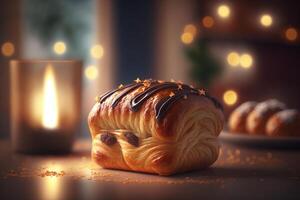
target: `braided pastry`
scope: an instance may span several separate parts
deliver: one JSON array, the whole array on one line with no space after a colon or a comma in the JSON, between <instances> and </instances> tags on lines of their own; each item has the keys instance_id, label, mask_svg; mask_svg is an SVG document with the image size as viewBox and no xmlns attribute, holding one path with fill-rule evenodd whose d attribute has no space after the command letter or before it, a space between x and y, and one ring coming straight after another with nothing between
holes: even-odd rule
<instances>
[{"instance_id":1,"label":"braided pastry","mask_svg":"<svg viewBox=\"0 0 300 200\"><path fill-rule=\"evenodd\" d=\"M217 138L223 127L223 117L222 106L213 98L205 94L204 90L197 90L190 86L180 83L151 80L146 80L142 81L138 79L134 83L120 87L101 96L90 112L88 119L89 126L93 141L92 152L92 157L96 163L105 168L129 170L166 175L197 169L205 168L213 163L217 159L219 152L219 146Z\"/></svg>"}]
</instances>

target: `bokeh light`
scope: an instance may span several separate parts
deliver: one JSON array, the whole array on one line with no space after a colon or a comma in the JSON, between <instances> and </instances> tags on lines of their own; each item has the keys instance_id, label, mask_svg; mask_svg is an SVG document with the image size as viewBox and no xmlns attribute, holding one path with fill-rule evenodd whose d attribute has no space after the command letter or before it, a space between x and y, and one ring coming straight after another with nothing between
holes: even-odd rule
<instances>
[{"instance_id":1,"label":"bokeh light","mask_svg":"<svg viewBox=\"0 0 300 200\"><path fill-rule=\"evenodd\" d=\"M218 15L222 18L228 18L230 15L230 7L227 5L220 5L217 9L217 11Z\"/></svg>"},{"instance_id":2,"label":"bokeh light","mask_svg":"<svg viewBox=\"0 0 300 200\"><path fill-rule=\"evenodd\" d=\"M103 57L104 51L103 47L100 45L95 45L90 49L90 53L92 57L92 58L99 59Z\"/></svg>"},{"instance_id":3,"label":"bokeh light","mask_svg":"<svg viewBox=\"0 0 300 200\"><path fill-rule=\"evenodd\" d=\"M8 57L13 55L15 51L15 48L13 43L9 42L6 42L2 45L1 50L3 55Z\"/></svg>"},{"instance_id":4,"label":"bokeh light","mask_svg":"<svg viewBox=\"0 0 300 200\"><path fill-rule=\"evenodd\" d=\"M224 92L223 97L224 103L231 106L232 105L233 105L237 102L238 98L238 95L236 91L232 90L228 90Z\"/></svg>"},{"instance_id":5,"label":"bokeh light","mask_svg":"<svg viewBox=\"0 0 300 200\"><path fill-rule=\"evenodd\" d=\"M210 28L214 26L214 19L210 16L206 16L202 19L202 23L205 28Z\"/></svg>"},{"instance_id":6,"label":"bokeh light","mask_svg":"<svg viewBox=\"0 0 300 200\"><path fill-rule=\"evenodd\" d=\"M191 33L187 32L186 32L182 34L181 37L181 41L185 44L191 44L193 42L194 38L194 37Z\"/></svg>"},{"instance_id":7,"label":"bokeh light","mask_svg":"<svg viewBox=\"0 0 300 200\"><path fill-rule=\"evenodd\" d=\"M227 61L230 66L235 67L239 65L240 63L240 55L236 52L232 51L234 52L230 52L227 56Z\"/></svg>"},{"instance_id":8,"label":"bokeh light","mask_svg":"<svg viewBox=\"0 0 300 200\"><path fill-rule=\"evenodd\" d=\"M266 27L270 27L272 25L273 21L273 19L271 15L267 14L263 14L260 19L260 22L262 26Z\"/></svg>"},{"instance_id":9,"label":"bokeh light","mask_svg":"<svg viewBox=\"0 0 300 200\"><path fill-rule=\"evenodd\" d=\"M194 37L196 35L197 31L197 30L196 26L192 24L187 24L189 25L186 25L184 29L184 33L189 33L193 35Z\"/></svg>"},{"instance_id":10,"label":"bokeh light","mask_svg":"<svg viewBox=\"0 0 300 200\"><path fill-rule=\"evenodd\" d=\"M84 70L85 75L88 80L93 80L97 78L98 74L98 70L96 66L92 65L91 65L87 67L86 66L85 72Z\"/></svg>"},{"instance_id":11,"label":"bokeh light","mask_svg":"<svg viewBox=\"0 0 300 200\"><path fill-rule=\"evenodd\" d=\"M66 44L62 41L58 41L54 43L53 48L54 52L59 55L61 55L65 53L67 49L67 48Z\"/></svg>"},{"instance_id":12,"label":"bokeh light","mask_svg":"<svg viewBox=\"0 0 300 200\"><path fill-rule=\"evenodd\" d=\"M249 68L252 67L253 63L253 58L250 54L246 53L244 55L243 53L240 57L240 63L241 67L245 68Z\"/></svg>"},{"instance_id":13,"label":"bokeh light","mask_svg":"<svg viewBox=\"0 0 300 200\"><path fill-rule=\"evenodd\" d=\"M296 29L291 27L289 28L285 31L285 36L287 40L291 41L295 41L298 37L298 33Z\"/></svg>"}]
</instances>

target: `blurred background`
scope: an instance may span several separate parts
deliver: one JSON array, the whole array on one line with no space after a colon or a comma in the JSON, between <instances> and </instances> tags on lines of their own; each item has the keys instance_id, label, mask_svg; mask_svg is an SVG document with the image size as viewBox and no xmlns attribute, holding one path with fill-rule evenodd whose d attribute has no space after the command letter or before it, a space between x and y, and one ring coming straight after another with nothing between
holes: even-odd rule
<instances>
[{"instance_id":1,"label":"blurred background","mask_svg":"<svg viewBox=\"0 0 300 200\"><path fill-rule=\"evenodd\" d=\"M9 60L14 59L68 59L73 58L83 60L84 70L82 75L83 81L82 125L79 131L81 136L89 136L86 121L87 115L94 102L95 96L115 87L119 84L130 82L138 77L142 79L147 78L180 80L208 90L210 94L216 97L223 103L226 115L242 102L251 100L260 101L271 98L276 98L283 101L291 108L300 109L299 75L300 69L300 44L299 40L300 14L299 10L300 2L276 0L262 1L258 0L246 1L196 0L84 0L1 0L0 10L0 137L8 137L10 124L10 107Z\"/></svg>"}]
</instances>

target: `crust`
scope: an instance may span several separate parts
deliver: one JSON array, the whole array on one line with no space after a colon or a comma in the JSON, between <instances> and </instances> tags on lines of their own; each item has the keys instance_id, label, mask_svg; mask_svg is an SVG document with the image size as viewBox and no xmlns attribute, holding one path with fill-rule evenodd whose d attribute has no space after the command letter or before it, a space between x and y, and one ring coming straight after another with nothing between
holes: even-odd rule
<instances>
[{"instance_id":1,"label":"crust","mask_svg":"<svg viewBox=\"0 0 300 200\"><path fill-rule=\"evenodd\" d=\"M144 102L138 111L133 111L130 107L130 101L138 94L144 91L145 87L140 87L122 98L116 107L112 108L111 103L117 97L118 93L113 94L102 103L97 102L92 109L88 118L88 122L93 141L92 157L101 166L107 168L120 169L145 172L150 173L156 173L162 175L168 175L184 171L203 168L212 164L218 158L219 148L217 138L223 127L224 119L222 111L207 97L198 95L189 95L187 99L180 99L170 108L163 119L159 122L156 118L155 108L162 99L169 96L172 90L168 89L160 91ZM111 146L107 145L100 141L98 135L107 131L113 133L117 139L117 143ZM129 143L124 136L124 132L129 132L135 135L139 138L139 146L135 146Z\"/></svg>"}]
</instances>

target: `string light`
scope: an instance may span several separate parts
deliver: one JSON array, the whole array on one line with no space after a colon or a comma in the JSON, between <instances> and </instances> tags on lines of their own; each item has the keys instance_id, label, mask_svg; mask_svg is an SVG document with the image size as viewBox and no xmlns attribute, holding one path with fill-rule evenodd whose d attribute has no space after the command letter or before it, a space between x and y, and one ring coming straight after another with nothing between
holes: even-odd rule
<instances>
[{"instance_id":1,"label":"string light","mask_svg":"<svg viewBox=\"0 0 300 200\"><path fill-rule=\"evenodd\" d=\"M3 55L7 57L12 56L14 54L15 50L14 44L10 42L6 42L2 45L1 50Z\"/></svg>"},{"instance_id":2,"label":"string light","mask_svg":"<svg viewBox=\"0 0 300 200\"><path fill-rule=\"evenodd\" d=\"M295 41L297 39L298 35L298 33L296 29L292 27L288 28L285 32L285 36L287 40L291 41Z\"/></svg>"},{"instance_id":3,"label":"string light","mask_svg":"<svg viewBox=\"0 0 300 200\"><path fill-rule=\"evenodd\" d=\"M235 67L239 65L240 63L240 55L236 52L232 51L234 52L230 52L227 56L227 61L230 66Z\"/></svg>"},{"instance_id":4,"label":"string light","mask_svg":"<svg viewBox=\"0 0 300 200\"><path fill-rule=\"evenodd\" d=\"M222 4L224 5L220 5L217 9L217 12L220 17L223 18L228 18L230 15L230 7L228 5Z\"/></svg>"},{"instance_id":5,"label":"string light","mask_svg":"<svg viewBox=\"0 0 300 200\"><path fill-rule=\"evenodd\" d=\"M90 50L91 57L97 59L99 59L103 57L104 51L103 47L100 45L94 45Z\"/></svg>"},{"instance_id":6,"label":"string light","mask_svg":"<svg viewBox=\"0 0 300 200\"><path fill-rule=\"evenodd\" d=\"M268 14L263 14L260 19L260 22L262 26L266 27L270 27L272 25L273 21L272 16Z\"/></svg>"},{"instance_id":7,"label":"string light","mask_svg":"<svg viewBox=\"0 0 300 200\"><path fill-rule=\"evenodd\" d=\"M253 61L253 59L251 55L247 53L246 54L242 54L240 58L240 63L241 67L245 68L249 68L252 67Z\"/></svg>"},{"instance_id":8,"label":"string light","mask_svg":"<svg viewBox=\"0 0 300 200\"><path fill-rule=\"evenodd\" d=\"M61 55L65 53L67 49L66 44L62 41L58 41L54 43L53 48L54 52L59 55Z\"/></svg>"},{"instance_id":9,"label":"string light","mask_svg":"<svg viewBox=\"0 0 300 200\"><path fill-rule=\"evenodd\" d=\"M87 67L86 68L84 72L87 79L92 80L96 79L98 75L98 69L95 67L97 66L91 65Z\"/></svg>"},{"instance_id":10,"label":"string light","mask_svg":"<svg viewBox=\"0 0 300 200\"><path fill-rule=\"evenodd\" d=\"M202 23L205 28L210 28L214 26L214 19L210 16L206 16L202 19Z\"/></svg>"},{"instance_id":11,"label":"string light","mask_svg":"<svg viewBox=\"0 0 300 200\"><path fill-rule=\"evenodd\" d=\"M189 24L185 26L184 31L185 33L189 33L193 35L194 36L195 36L197 32L197 27L196 29L195 25L191 24Z\"/></svg>"},{"instance_id":12,"label":"string light","mask_svg":"<svg viewBox=\"0 0 300 200\"><path fill-rule=\"evenodd\" d=\"M194 37L191 33L187 32L186 32L182 34L181 37L181 41L185 44L191 44L193 42L194 38Z\"/></svg>"},{"instance_id":13,"label":"string light","mask_svg":"<svg viewBox=\"0 0 300 200\"><path fill-rule=\"evenodd\" d=\"M224 92L223 97L224 103L230 106L235 104L237 102L238 98L237 92L233 90L228 90Z\"/></svg>"}]
</instances>

